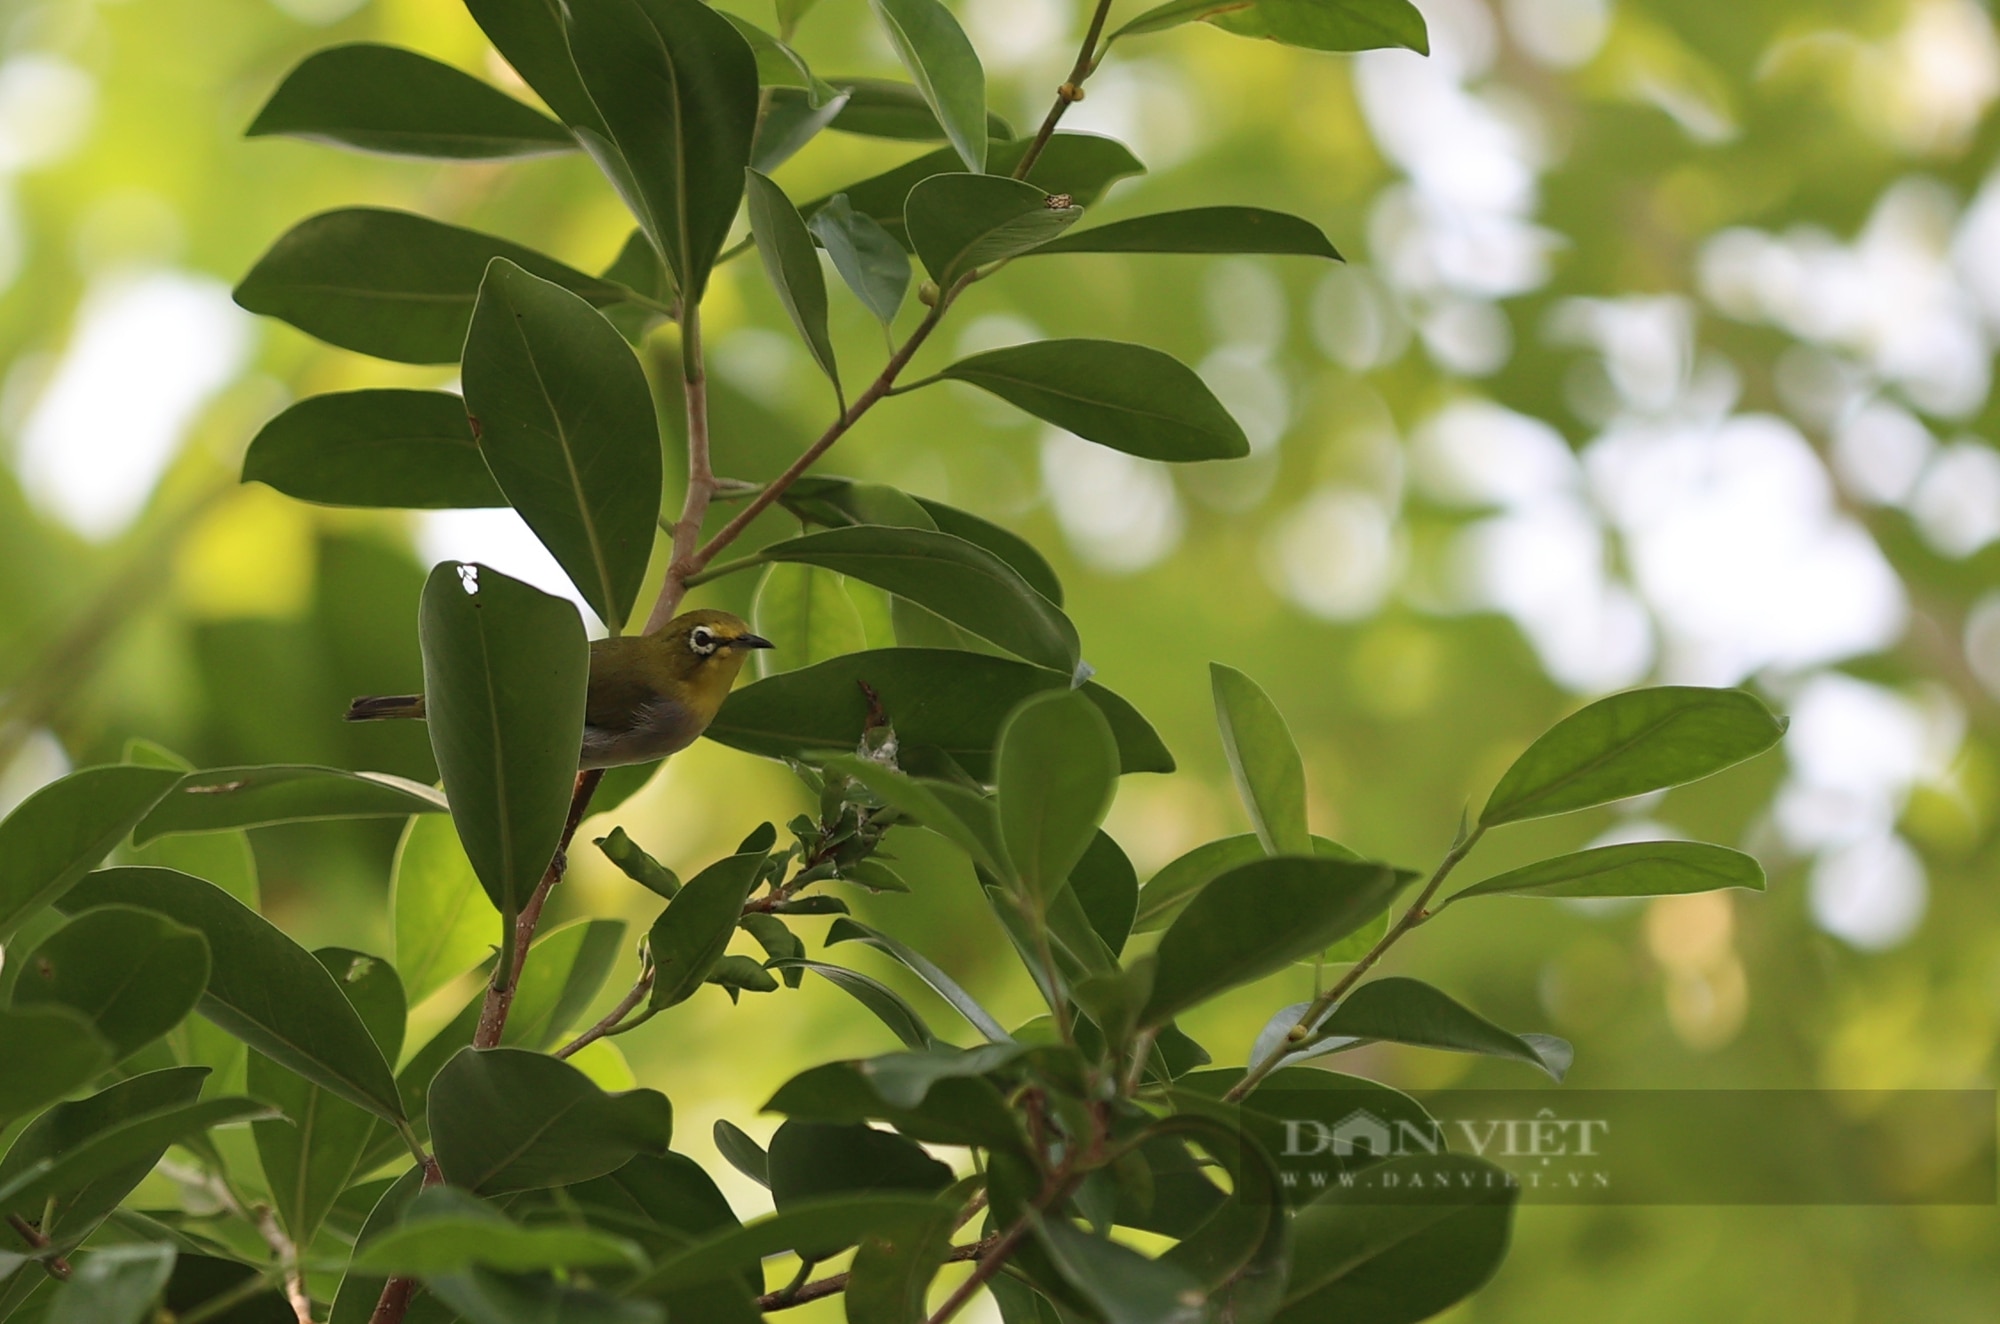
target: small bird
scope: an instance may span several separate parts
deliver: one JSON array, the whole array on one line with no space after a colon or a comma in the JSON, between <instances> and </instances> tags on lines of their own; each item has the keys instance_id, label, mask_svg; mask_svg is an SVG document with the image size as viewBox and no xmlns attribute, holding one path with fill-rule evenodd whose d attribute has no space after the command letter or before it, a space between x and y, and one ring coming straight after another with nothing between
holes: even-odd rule
<instances>
[{"instance_id":1,"label":"small bird","mask_svg":"<svg viewBox=\"0 0 2000 1324\"><path fill-rule=\"evenodd\" d=\"M775 647L736 616L716 609L682 613L651 634L600 639L591 643L585 722L579 768L589 770L646 762L683 750L702 734L720 709L750 650ZM352 702L345 720L359 721L426 717L423 695L362 697Z\"/></svg>"}]
</instances>

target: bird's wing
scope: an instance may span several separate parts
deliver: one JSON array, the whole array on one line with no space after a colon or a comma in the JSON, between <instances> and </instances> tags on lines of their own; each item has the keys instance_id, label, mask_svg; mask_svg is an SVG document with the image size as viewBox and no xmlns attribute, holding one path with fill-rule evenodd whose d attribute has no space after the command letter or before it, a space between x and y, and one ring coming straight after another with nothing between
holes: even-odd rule
<instances>
[{"instance_id":1,"label":"bird's wing","mask_svg":"<svg viewBox=\"0 0 2000 1324\"><path fill-rule=\"evenodd\" d=\"M621 675L601 677L594 680L589 691L586 710L586 725L608 731L627 731L642 723L646 714L662 696L643 675L629 672Z\"/></svg>"}]
</instances>

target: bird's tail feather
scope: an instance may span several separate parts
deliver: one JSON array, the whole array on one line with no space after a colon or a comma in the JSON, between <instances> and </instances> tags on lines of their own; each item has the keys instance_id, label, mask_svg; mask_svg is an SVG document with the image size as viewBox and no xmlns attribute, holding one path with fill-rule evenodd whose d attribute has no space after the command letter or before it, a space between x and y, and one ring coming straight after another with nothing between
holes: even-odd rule
<instances>
[{"instance_id":1,"label":"bird's tail feather","mask_svg":"<svg viewBox=\"0 0 2000 1324\"><path fill-rule=\"evenodd\" d=\"M423 695L405 695L401 696L376 696L356 698L345 715L346 721L364 721L394 719L422 719L426 715Z\"/></svg>"}]
</instances>

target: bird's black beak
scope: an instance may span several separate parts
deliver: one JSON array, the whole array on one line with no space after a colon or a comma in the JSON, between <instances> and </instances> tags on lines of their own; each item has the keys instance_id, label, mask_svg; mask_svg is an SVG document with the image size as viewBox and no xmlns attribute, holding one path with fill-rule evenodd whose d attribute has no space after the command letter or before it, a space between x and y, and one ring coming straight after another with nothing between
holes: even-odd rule
<instances>
[{"instance_id":1,"label":"bird's black beak","mask_svg":"<svg viewBox=\"0 0 2000 1324\"><path fill-rule=\"evenodd\" d=\"M776 646L767 639L755 634L745 634L729 641L732 647L744 649L772 649Z\"/></svg>"}]
</instances>

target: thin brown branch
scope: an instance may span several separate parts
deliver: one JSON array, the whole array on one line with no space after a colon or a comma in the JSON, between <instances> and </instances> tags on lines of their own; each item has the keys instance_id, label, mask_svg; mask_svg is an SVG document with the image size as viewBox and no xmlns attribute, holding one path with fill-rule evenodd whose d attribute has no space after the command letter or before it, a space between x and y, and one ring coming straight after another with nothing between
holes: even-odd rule
<instances>
[{"instance_id":1,"label":"thin brown branch","mask_svg":"<svg viewBox=\"0 0 2000 1324\"><path fill-rule=\"evenodd\" d=\"M37 1252L45 1251L53 1244L46 1236L23 1216L11 1212L6 1215L7 1222L28 1245ZM58 1255L40 1261L43 1269L50 1277L67 1281L73 1270L67 1260Z\"/></svg>"},{"instance_id":2,"label":"thin brown branch","mask_svg":"<svg viewBox=\"0 0 2000 1324\"><path fill-rule=\"evenodd\" d=\"M515 920L511 961L502 964L489 985L473 1043L474 1048L494 1048L500 1040L546 900L566 871L567 852L603 774L600 768L578 773L566 821L555 852L535 890Z\"/></svg>"},{"instance_id":3,"label":"thin brown branch","mask_svg":"<svg viewBox=\"0 0 2000 1324\"><path fill-rule=\"evenodd\" d=\"M755 1303L761 1312L771 1312L807 1304L845 1290L849 1284L851 1272L844 1272L806 1283L794 1289L783 1289L760 1296ZM990 1252L1000 1240L999 1234L994 1234L975 1242L953 1247L944 1258L946 1263L975 1260Z\"/></svg>"},{"instance_id":4,"label":"thin brown branch","mask_svg":"<svg viewBox=\"0 0 2000 1324\"><path fill-rule=\"evenodd\" d=\"M1069 106L1083 99L1083 84L1095 69L1100 58L1097 47L1112 4L1112 0L1098 0L1074 65L1067 80L1059 87L1054 101L1033 141L1013 172L1015 178L1024 180L1052 137Z\"/></svg>"},{"instance_id":5,"label":"thin brown branch","mask_svg":"<svg viewBox=\"0 0 2000 1324\"><path fill-rule=\"evenodd\" d=\"M1003 1268L1007 1260L1030 1230L1030 1218L1025 1215L1003 1232L989 1237L975 1244L983 1248L977 1258L973 1271L929 1318L927 1324L946 1324Z\"/></svg>"},{"instance_id":6,"label":"thin brown branch","mask_svg":"<svg viewBox=\"0 0 2000 1324\"><path fill-rule=\"evenodd\" d=\"M591 1043L617 1032L621 1023L649 994L655 980L655 971L649 962L626 995L598 1022L555 1051L554 1056L566 1059Z\"/></svg>"},{"instance_id":7,"label":"thin brown branch","mask_svg":"<svg viewBox=\"0 0 2000 1324\"><path fill-rule=\"evenodd\" d=\"M685 592L685 577L698 567L692 565L704 518L717 489L711 454L707 388L699 305L688 306L682 319L682 364L688 435L688 472L686 492L681 516L672 528L672 544L667 575L645 628L649 634L671 621Z\"/></svg>"}]
</instances>

